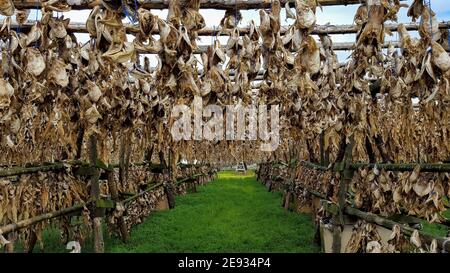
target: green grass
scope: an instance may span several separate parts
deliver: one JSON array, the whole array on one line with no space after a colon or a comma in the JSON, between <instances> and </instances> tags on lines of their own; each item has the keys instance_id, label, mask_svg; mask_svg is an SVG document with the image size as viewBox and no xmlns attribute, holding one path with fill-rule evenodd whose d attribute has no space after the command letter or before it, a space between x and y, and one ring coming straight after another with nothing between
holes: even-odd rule
<instances>
[{"instance_id":1,"label":"green grass","mask_svg":"<svg viewBox=\"0 0 450 273\"><path fill-rule=\"evenodd\" d=\"M313 242L314 230L311 215L303 215L285 211L281 208L280 194L267 192L266 188L256 181L252 173L245 175L235 175L233 171L219 173L217 180L199 188L197 193L177 197L175 210L156 212L142 224L132 230L130 243L126 244L117 241L106 248L108 252L316 252L320 249Z\"/></svg>"},{"instance_id":2,"label":"green grass","mask_svg":"<svg viewBox=\"0 0 450 273\"><path fill-rule=\"evenodd\" d=\"M155 212L142 223L131 230L130 241L126 244L122 243L119 238L104 233L105 247L105 252L138 252L142 253L151 252L212 252L216 253L225 252L317 252L321 249L313 243L314 229L311 215L301 214L284 211L281 206L281 193L269 193L261 183L257 182L253 172L249 172L245 175L237 174L233 171L225 171L218 174L218 179L204 186L198 187L198 192L176 197L176 207L171 210ZM44 249L36 245L35 252L68 252L59 240L59 233L57 229L51 228L43 233ZM82 247L82 252L93 252L92 240L88 239ZM19 243L15 251L20 251L21 247Z\"/></svg>"},{"instance_id":3,"label":"green grass","mask_svg":"<svg viewBox=\"0 0 450 273\"><path fill-rule=\"evenodd\" d=\"M427 233L434 236L446 237L448 232L450 231L450 228L447 226L440 224L435 223L431 224L426 221L422 221L423 228L423 232ZM448 219L450 218L450 210L448 210L443 213L443 216Z\"/></svg>"},{"instance_id":4,"label":"green grass","mask_svg":"<svg viewBox=\"0 0 450 273\"><path fill-rule=\"evenodd\" d=\"M319 252L320 248L313 243L314 229L310 215L300 214L284 211L281 206L281 193L269 193L263 185L257 182L253 173L237 174L233 171L219 172L218 179L204 186L199 187L198 192L176 197L176 207L172 210L155 212L145 221L131 230L130 242L126 244L122 243L116 236L111 236L106 232L104 233L105 247L106 252ZM34 252L68 252L59 240L59 231L54 228L49 228L43 232L44 249L37 245ZM450 228L439 224L430 224L423 220L423 231L432 235L444 237ZM92 239L88 239L82 248L82 252L93 252L93 246ZM20 252L22 248L19 242L16 246L16 251ZM446 218L450 218L450 210L443 214Z\"/></svg>"}]
</instances>

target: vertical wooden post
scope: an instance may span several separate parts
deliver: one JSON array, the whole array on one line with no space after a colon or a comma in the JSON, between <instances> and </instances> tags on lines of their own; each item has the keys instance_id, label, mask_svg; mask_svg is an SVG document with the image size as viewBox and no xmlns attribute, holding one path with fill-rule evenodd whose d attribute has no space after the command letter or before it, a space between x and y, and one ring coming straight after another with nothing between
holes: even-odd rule
<instances>
[{"instance_id":1,"label":"vertical wooden post","mask_svg":"<svg viewBox=\"0 0 450 273\"><path fill-rule=\"evenodd\" d=\"M104 253L104 246L102 224L102 209L96 207L96 203L99 198L100 194L100 189L99 182L100 172L96 165L98 156L97 145L97 136L93 133L89 138L89 156L91 167L94 168L94 173L91 178L91 190L90 195L95 204L92 211L93 217L93 225L94 245L94 249L96 253Z\"/></svg>"},{"instance_id":2,"label":"vertical wooden post","mask_svg":"<svg viewBox=\"0 0 450 273\"><path fill-rule=\"evenodd\" d=\"M323 130L320 134L320 163L323 167L325 164L325 139L324 132Z\"/></svg>"},{"instance_id":3,"label":"vertical wooden post","mask_svg":"<svg viewBox=\"0 0 450 273\"><path fill-rule=\"evenodd\" d=\"M117 204L118 200L119 202L119 197L116 183L114 181L114 172L110 170L107 174L108 187L111 195L112 200ZM129 239L129 236L125 221L123 216L122 215L117 218L117 220L118 228L121 235L122 241L126 243Z\"/></svg>"},{"instance_id":4,"label":"vertical wooden post","mask_svg":"<svg viewBox=\"0 0 450 273\"><path fill-rule=\"evenodd\" d=\"M126 143L125 136L122 131L122 133L120 137L119 157L119 181L123 186L123 184L125 180L125 149Z\"/></svg>"},{"instance_id":5,"label":"vertical wooden post","mask_svg":"<svg viewBox=\"0 0 450 273\"><path fill-rule=\"evenodd\" d=\"M16 239L16 235L15 232L11 232L7 234L7 239L9 242L4 247L5 254L6 253L14 253L14 243Z\"/></svg>"},{"instance_id":6,"label":"vertical wooden post","mask_svg":"<svg viewBox=\"0 0 450 273\"><path fill-rule=\"evenodd\" d=\"M30 227L29 232L30 232L27 245L24 251L24 252L28 253L32 253L34 249L35 245L37 241L37 236L35 232Z\"/></svg>"},{"instance_id":7,"label":"vertical wooden post","mask_svg":"<svg viewBox=\"0 0 450 273\"><path fill-rule=\"evenodd\" d=\"M130 159L132 150L132 133L131 128L130 130L127 134L126 141L126 146L125 165L125 179L128 180L129 176Z\"/></svg>"},{"instance_id":8,"label":"vertical wooden post","mask_svg":"<svg viewBox=\"0 0 450 273\"><path fill-rule=\"evenodd\" d=\"M350 139L350 143L346 145L343 161L339 163L338 168L340 175L340 179L338 195L338 206L339 210L337 214L333 216L332 220L334 228L333 229L333 238L332 253L341 253L341 234L345 225L344 220L344 211L346 203L346 195L348 190L348 186L352 178L353 172L349 167L352 159L352 153L354 142L353 135Z\"/></svg>"},{"instance_id":9,"label":"vertical wooden post","mask_svg":"<svg viewBox=\"0 0 450 273\"><path fill-rule=\"evenodd\" d=\"M82 124L78 129L76 144L77 145L76 150L77 148L75 158L78 159L82 158L81 157L82 150L82 146L85 132L84 126Z\"/></svg>"}]
</instances>

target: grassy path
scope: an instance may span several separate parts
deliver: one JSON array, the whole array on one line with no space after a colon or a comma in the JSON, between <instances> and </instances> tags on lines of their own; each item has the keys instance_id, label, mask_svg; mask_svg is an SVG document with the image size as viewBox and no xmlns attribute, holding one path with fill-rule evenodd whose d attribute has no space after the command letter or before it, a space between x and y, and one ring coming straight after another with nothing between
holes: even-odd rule
<instances>
[{"instance_id":1,"label":"grassy path","mask_svg":"<svg viewBox=\"0 0 450 273\"><path fill-rule=\"evenodd\" d=\"M316 252L320 249L313 244L314 231L311 216L298 214L291 212L285 212L280 205L280 194L267 192L266 188L261 184L257 182L254 176L237 176L230 172L219 173L219 178L205 186L199 187L199 192L177 197L175 210L157 212L150 216L145 222L134 228L131 232L131 241L126 245L114 239L106 243L106 251L111 252Z\"/></svg>"}]
</instances>

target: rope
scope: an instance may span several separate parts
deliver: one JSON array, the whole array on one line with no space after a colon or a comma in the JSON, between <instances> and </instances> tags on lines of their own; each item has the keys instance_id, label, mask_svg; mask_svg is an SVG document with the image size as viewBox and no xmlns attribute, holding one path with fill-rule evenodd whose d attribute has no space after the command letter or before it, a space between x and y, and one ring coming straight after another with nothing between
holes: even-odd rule
<instances>
[{"instance_id":1,"label":"rope","mask_svg":"<svg viewBox=\"0 0 450 273\"><path fill-rule=\"evenodd\" d=\"M135 15L137 18L138 11L138 7L137 0L134 0L135 10Z\"/></svg>"},{"instance_id":2,"label":"rope","mask_svg":"<svg viewBox=\"0 0 450 273\"><path fill-rule=\"evenodd\" d=\"M121 1L122 5L122 8L125 14L125 15L133 25L134 24L137 22L136 16L137 18L137 9L135 12L134 17L130 15L130 14L127 9L126 5L125 5L123 0ZM137 3L136 0L135 1L135 7L137 7Z\"/></svg>"}]
</instances>

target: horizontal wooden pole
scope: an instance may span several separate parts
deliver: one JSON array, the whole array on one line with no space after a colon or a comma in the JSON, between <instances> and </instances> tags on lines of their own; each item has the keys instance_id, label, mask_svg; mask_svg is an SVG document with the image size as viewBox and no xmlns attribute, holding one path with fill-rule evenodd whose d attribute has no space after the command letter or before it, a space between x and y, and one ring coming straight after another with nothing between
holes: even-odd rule
<instances>
[{"instance_id":1,"label":"horizontal wooden pole","mask_svg":"<svg viewBox=\"0 0 450 273\"><path fill-rule=\"evenodd\" d=\"M313 169L325 171L329 170L328 169L327 167L314 163L306 161L301 161L300 164L301 165L308 168Z\"/></svg>"},{"instance_id":2,"label":"horizontal wooden pole","mask_svg":"<svg viewBox=\"0 0 450 273\"><path fill-rule=\"evenodd\" d=\"M203 176L205 176L204 174L200 173L196 174L195 174L191 176L184 178L176 182L176 184L180 184L192 181L193 180L196 178Z\"/></svg>"},{"instance_id":3,"label":"horizontal wooden pole","mask_svg":"<svg viewBox=\"0 0 450 273\"><path fill-rule=\"evenodd\" d=\"M377 164L371 163L352 163L349 165L351 169L356 170L360 168L375 168L375 164L378 169L382 169L390 171L413 171L416 166L420 164L420 172L450 172L450 163L419 163L421 164L415 163L381 163ZM324 166L318 165L318 164L306 161L303 161L299 163L304 166L312 169L316 169L325 171L329 169ZM337 172L337 165L332 169Z\"/></svg>"},{"instance_id":4,"label":"horizontal wooden pole","mask_svg":"<svg viewBox=\"0 0 450 273\"><path fill-rule=\"evenodd\" d=\"M222 10L235 9L254 9L271 8L271 0L201 0L201 9L218 9ZM142 7L148 9L167 9L169 5L170 0L142 0L137 2L139 7ZM318 0L318 3L323 6L349 5L356 4L360 4L361 0ZM37 7L41 7L41 1L19 1L13 1L16 8L21 9L34 9ZM80 4L70 6L74 10L89 9L100 4L100 1L84 1ZM134 0L128 0L127 3L132 7L134 7ZM282 6L287 0L280 0ZM289 2L293 2L292 0L288 0Z\"/></svg>"},{"instance_id":5,"label":"horizontal wooden pole","mask_svg":"<svg viewBox=\"0 0 450 273\"><path fill-rule=\"evenodd\" d=\"M0 168L0 177L6 177L27 174L35 173L40 172L47 172L63 170L66 165L74 166L86 169L93 168L91 167L102 169L106 171L111 171L120 167L117 163L107 165L100 161L98 161L96 165L92 166L88 163L80 161L68 161L64 162L46 163L42 165L38 166L27 166L23 167L19 166L9 167ZM131 166L148 166L150 171L155 172L161 172L165 167L161 164L157 164L144 162L132 163ZM197 165L187 164L185 167L183 163L179 165L182 168L199 167L206 166L203 164L195 164ZM90 172L83 172L87 174Z\"/></svg>"},{"instance_id":6,"label":"horizontal wooden pole","mask_svg":"<svg viewBox=\"0 0 450 273\"><path fill-rule=\"evenodd\" d=\"M9 224L0 228L0 234L6 234L10 232L18 230L32 225L38 223L42 221L47 220L72 213L79 211L81 211L86 205L86 203L81 203L74 206L54 212L42 214L28 219L19 221L16 223Z\"/></svg>"},{"instance_id":7,"label":"horizontal wooden pole","mask_svg":"<svg viewBox=\"0 0 450 273\"><path fill-rule=\"evenodd\" d=\"M363 219L368 222L375 223L386 228L391 229L397 224L400 228L402 233L408 236L411 236L415 229L405 225L400 224L396 222L377 215L372 213L362 211L355 208L349 207L345 207L345 213ZM450 243L448 238L438 237L433 236L423 232L419 231L420 237L425 243L430 244L434 238L438 242L439 248L443 249L447 252L450 252Z\"/></svg>"},{"instance_id":8,"label":"horizontal wooden pole","mask_svg":"<svg viewBox=\"0 0 450 273\"><path fill-rule=\"evenodd\" d=\"M357 33L359 30L358 26L346 24L347 25L316 25L312 32L313 35L328 34L348 34ZM218 35L225 36L230 35L220 31L219 27L206 27L196 32L200 36L214 36ZM85 23L73 22L67 26L67 31L78 33L87 33L86 25ZM28 31L35 23L35 21L29 21L20 26L17 22L10 23L11 28L16 30L20 28L20 31ZM127 33L132 34L139 32L139 27L128 24L124 25ZM419 27L419 23L406 23L403 24L408 31L417 31ZM245 35L250 33L250 27L239 27L239 35ZM385 24L385 28L391 30L392 32L396 32L399 24ZM439 29L446 29L450 28L450 21L439 23ZM280 33L283 35L289 30L290 26L281 26ZM154 30L151 34L159 34L159 30Z\"/></svg>"},{"instance_id":9,"label":"horizontal wooden pole","mask_svg":"<svg viewBox=\"0 0 450 273\"><path fill-rule=\"evenodd\" d=\"M159 182L156 184L151 186L144 191L141 192L126 199L122 201L121 202L125 204L130 202L138 198L146 193L147 193L163 185L163 182Z\"/></svg>"},{"instance_id":10,"label":"horizontal wooden pole","mask_svg":"<svg viewBox=\"0 0 450 273\"><path fill-rule=\"evenodd\" d=\"M61 163L54 163L52 164L39 166L25 167L21 167L17 166L0 170L0 177L5 177L18 175L29 174L38 172L42 172L55 171L64 169L64 165Z\"/></svg>"},{"instance_id":11,"label":"horizontal wooden pole","mask_svg":"<svg viewBox=\"0 0 450 273\"><path fill-rule=\"evenodd\" d=\"M420 172L450 172L450 163L434 163L436 164L428 163L423 163L419 164L415 163L409 163L401 164L403 163L383 164L379 164L359 163L351 163L350 168L355 170L361 168L375 168L375 164L378 169L383 169L389 171L398 171L402 172L407 171L413 171L416 166L420 164Z\"/></svg>"}]
</instances>

